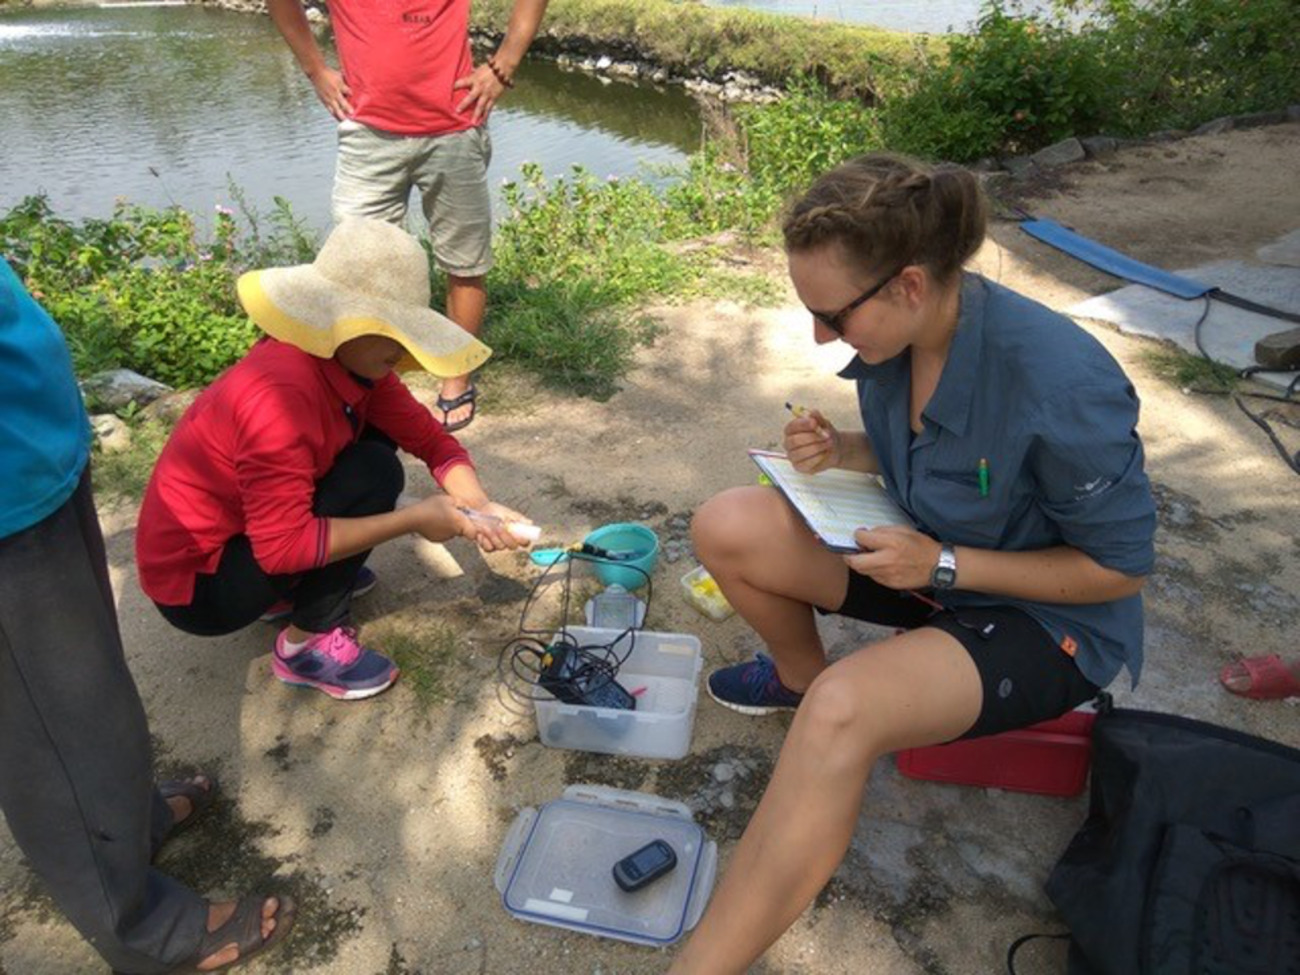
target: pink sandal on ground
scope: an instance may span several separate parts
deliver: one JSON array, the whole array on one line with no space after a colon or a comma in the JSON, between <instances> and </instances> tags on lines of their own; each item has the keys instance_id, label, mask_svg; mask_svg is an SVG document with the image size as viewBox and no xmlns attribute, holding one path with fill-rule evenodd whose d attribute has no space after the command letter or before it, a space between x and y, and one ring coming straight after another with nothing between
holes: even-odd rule
<instances>
[{"instance_id":1,"label":"pink sandal on ground","mask_svg":"<svg viewBox=\"0 0 1300 975\"><path fill-rule=\"evenodd\" d=\"M1248 657L1224 667L1219 676L1220 683L1231 693L1257 700L1276 700L1300 695L1300 680L1276 653L1252 657ZM1246 688L1239 690L1231 686L1229 681L1247 678L1249 683Z\"/></svg>"}]
</instances>

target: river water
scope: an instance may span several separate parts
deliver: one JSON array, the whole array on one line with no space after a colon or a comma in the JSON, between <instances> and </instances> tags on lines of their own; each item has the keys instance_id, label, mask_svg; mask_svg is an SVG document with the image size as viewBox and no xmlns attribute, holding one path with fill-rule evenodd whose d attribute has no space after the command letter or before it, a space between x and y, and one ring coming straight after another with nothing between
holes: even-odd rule
<instances>
[{"instance_id":1,"label":"river water","mask_svg":"<svg viewBox=\"0 0 1300 975\"><path fill-rule=\"evenodd\" d=\"M118 197L157 207L174 202L202 215L232 202L229 183L239 186L254 209L268 210L275 195L283 196L315 228L328 226L336 130L268 18L194 6L23 10L0 12L0 213L30 193L45 192L57 212L66 218L107 217ZM661 89L600 79L532 59L521 66L517 86L492 114L494 154L490 175L494 185L517 175L521 162L538 161L548 175L560 175L578 162L600 177L659 172L681 161L699 145L701 123L696 105L680 87ZM968 26L978 10L978 0L711 0L717 4L931 31Z\"/></svg>"},{"instance_id":2,"label":"river water","mask_svg":"<svg viewBox=\"0 0 1300 975\"><path fill-rule=\"evenodd\" d=\"M0 213L30 193L45 192L59 215L69 218L107 217L118 196L157 207L174 202L203 215L232 202L227 182L237 183L256 210L269 210L273 195L284 196L313 227L327 227L335 148L335 123L322 107L268 18L199 7L147 7L123 9L87 8L0 13ZM600 177L628 175L679 163L699 144L700 120L694 101L682 90L607 82L534 59L520 69L517 86L493 113L493 185L517 175L521 162L539 161L548 175L559 175L578 162Z\"/></svg>"}]
</instances>

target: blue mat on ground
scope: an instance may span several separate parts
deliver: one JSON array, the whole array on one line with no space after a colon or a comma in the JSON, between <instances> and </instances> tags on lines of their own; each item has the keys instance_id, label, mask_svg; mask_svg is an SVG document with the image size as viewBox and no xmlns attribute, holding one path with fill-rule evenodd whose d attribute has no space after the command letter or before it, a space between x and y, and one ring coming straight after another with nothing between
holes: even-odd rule
<instances>
[{"instance_id":1,"label":"blue mat on ground","mask_svg":"<svg viewBox=\"0 0 1300 975\"><path fill-rule=\"evenodd\" d=\"M1145 285L1182 299L1198 298L1213 290L1213 286L1155 268L1078 234L1049 219L1029 219L1020 224L1022 230L1034 237L1103 271L1132 282Z\"/></svg>"}]
</instances>

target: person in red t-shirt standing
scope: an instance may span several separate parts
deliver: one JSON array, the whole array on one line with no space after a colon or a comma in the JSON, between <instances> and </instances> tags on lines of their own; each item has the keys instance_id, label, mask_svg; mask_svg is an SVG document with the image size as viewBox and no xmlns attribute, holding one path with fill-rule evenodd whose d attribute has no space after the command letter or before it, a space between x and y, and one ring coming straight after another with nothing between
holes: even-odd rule
<instances>
[{"instance_id":1,"label":"person in red t-shirt standing","mask_svg":"<svg viewBox=\"0 0 1300 975\"><path fill-rule=\"evenodd\" d=\"M376 583L365 562L374 546L411 533L439 543L458 536L475 540L484 552L519 547L529 533L523 516L490 500L466 451L398 379L395 369L422 368L440 377L467 372L487 359L491 351L431 308L426 252L412 236L384 221L349 217L336 226L312 264L248 272L238 280L239 300L266 336L201 394L179 422L158 459L141 507L135 544L140 585L170 623L186 632L209 637L231 633L259 619L289 619L273 644L272 671L285 683L316 688L337 699L356 700L379 694L394 682L399 671L390 659L361 645L351 619L351 601ZM423 461L444 492L397 508L405 478L397 447Z\"/></svg>"},{"instance_id":2,"label":"person in red t-shirt standing","mask_svg":"<svg viewBox=\"0 0 1300 975\"><path fill-rule=\"evenodd\" d=\"M346 216L374 217L402 225L412 187L419 190L436 261L448 277L447 316L474 336L480 331L486 304L484 279L492 264L490 197L486 175L492 149L485 122L533 40L548 0L516 0L503 43L485 62L475 67L469 41L469 0L328 0L342 73L327 65L298 0L268 0L269 13L325 106L338 121L339 144L332 204L336 222ZM468 374L444 379L437 404L448 432L468 426L475 414L476 390Z\"/></svg>"}]
</instances>

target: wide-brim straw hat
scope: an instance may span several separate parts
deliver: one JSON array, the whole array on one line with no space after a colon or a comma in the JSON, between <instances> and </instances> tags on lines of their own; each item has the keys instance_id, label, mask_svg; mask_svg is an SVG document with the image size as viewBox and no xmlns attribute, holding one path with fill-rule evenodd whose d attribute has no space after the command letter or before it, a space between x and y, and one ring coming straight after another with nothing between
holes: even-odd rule
<instances>
[{"instance_id":1,"label":"wide-brim straw hat","mask_svg":"<svg viewBox=\"0 0 1300 975\"><path fill-rule=\"evenodd\" d=\"M407 354L397 365L397 370L423 369L440 378L467 374L490 357L491 350L449 319L430 308L429 264L424 250L415 238L388 222L364 218L348 218L338 223L311 264L251 271L238 278L237 289L241 303L252 320L266 333L321 358L331 358L342 343L361 336L382 335L401 343Z\"/></svg>"}]
</instances>

